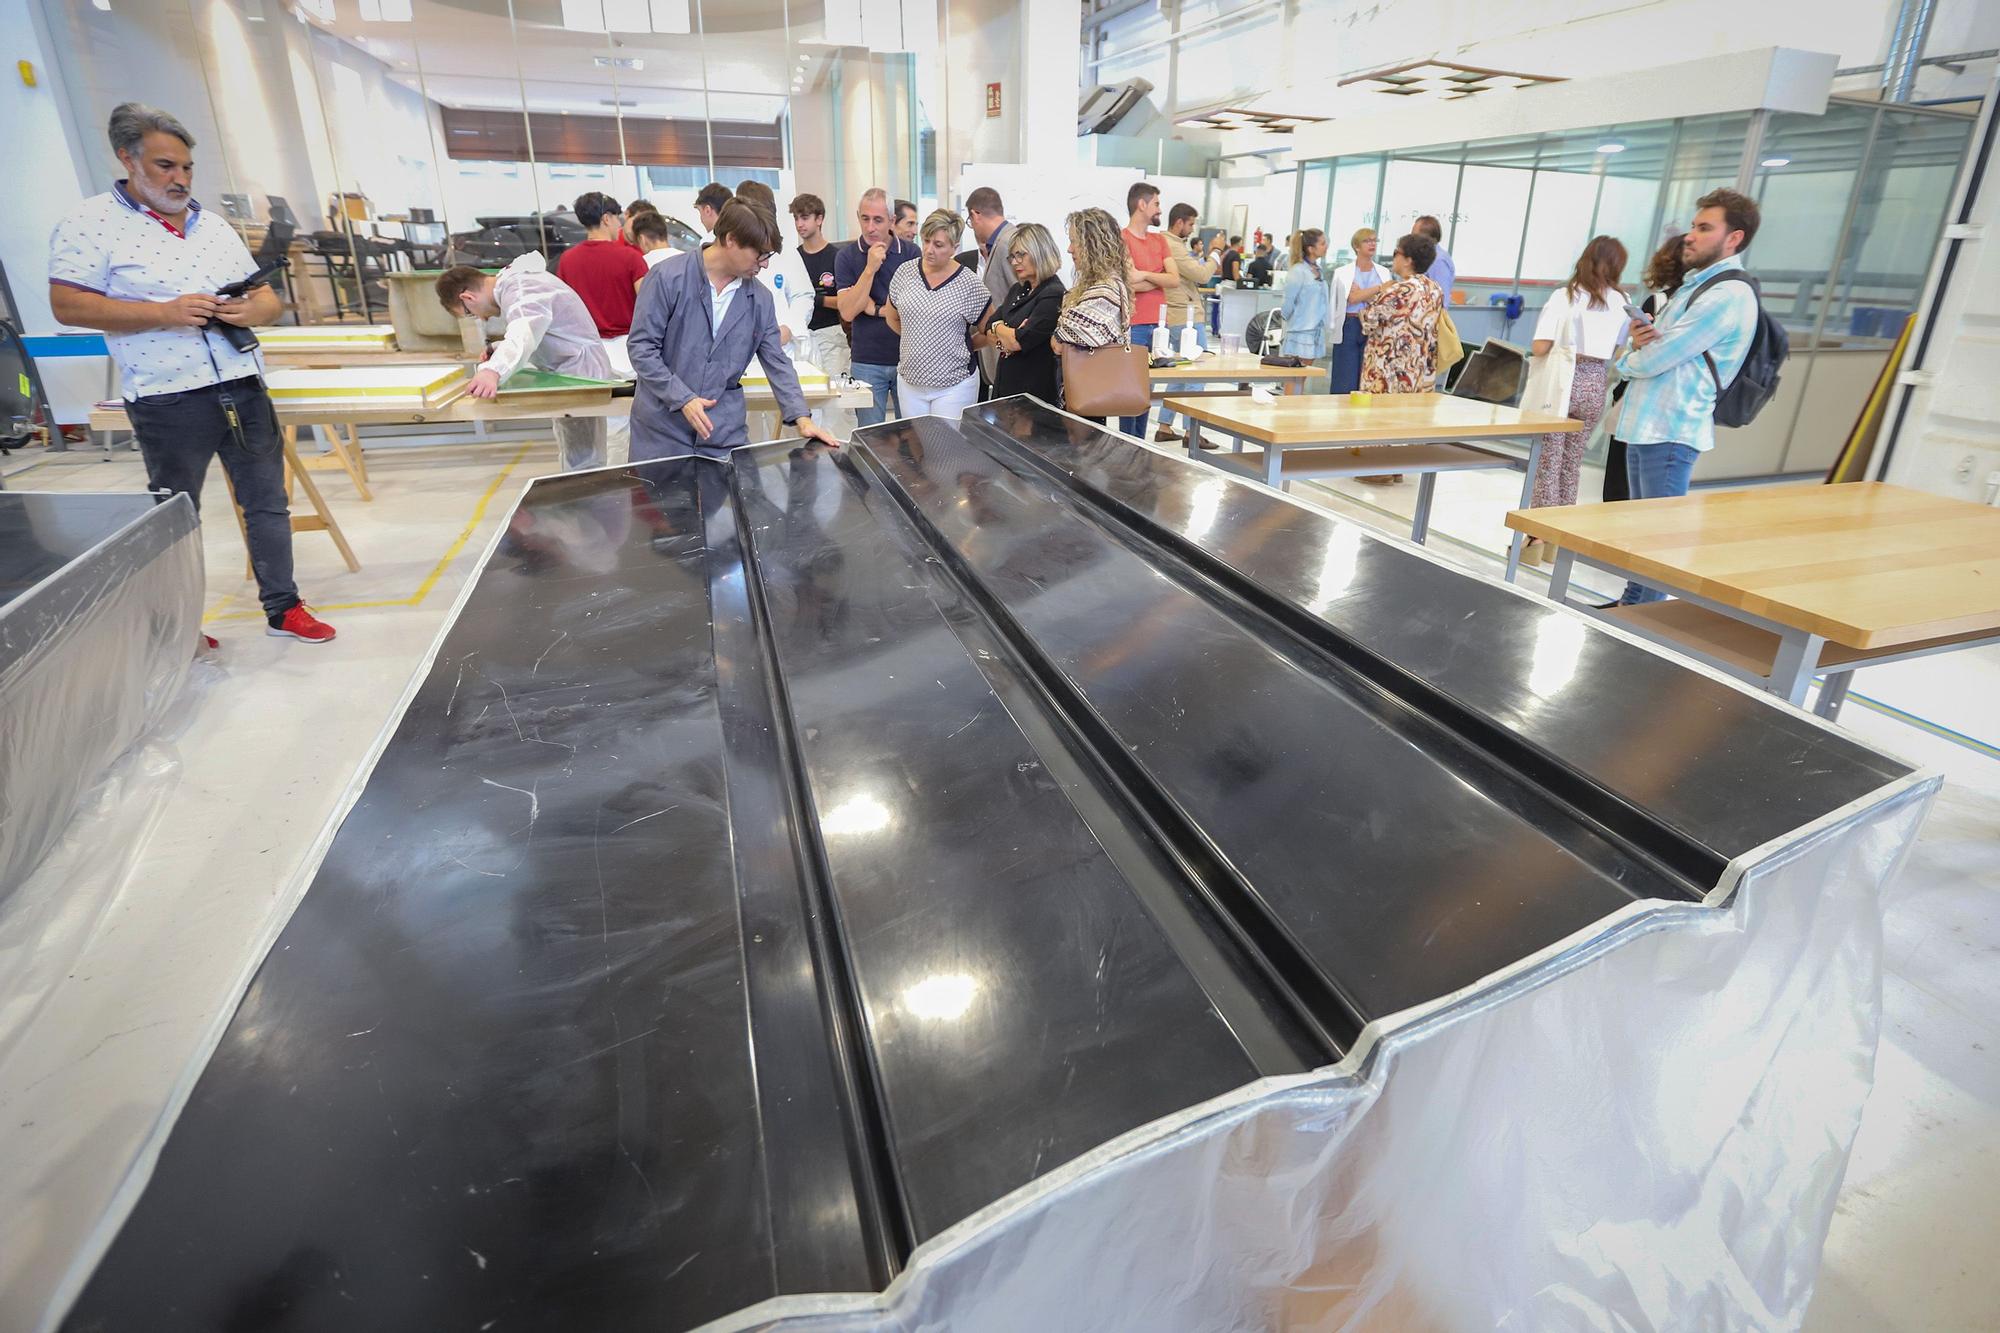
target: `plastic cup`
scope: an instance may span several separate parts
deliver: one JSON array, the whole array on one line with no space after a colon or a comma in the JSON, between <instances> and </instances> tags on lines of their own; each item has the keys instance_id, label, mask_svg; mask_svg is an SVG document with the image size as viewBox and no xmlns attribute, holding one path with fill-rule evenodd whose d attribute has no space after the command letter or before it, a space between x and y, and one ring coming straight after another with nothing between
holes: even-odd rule
<instances>
[{"instance_id":1,"label":"plastic cup","mask_svg":"<svg viewBox=\"0 0 2000 1333\"><path fill-rule=\"evenodd\" d=\"M1242 339L1240 335L1222 334L1220 342L1220 350L1223 355L1239 354L1242 350Z\"/></svg>"}]
</instances>

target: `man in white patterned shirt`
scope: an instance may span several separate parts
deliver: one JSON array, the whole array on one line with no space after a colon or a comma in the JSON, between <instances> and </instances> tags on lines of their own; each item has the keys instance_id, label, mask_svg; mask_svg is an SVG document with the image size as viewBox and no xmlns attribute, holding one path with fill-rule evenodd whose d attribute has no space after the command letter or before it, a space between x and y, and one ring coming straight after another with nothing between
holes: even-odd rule
<instances>
[{"instance_id":1,"label":"man in white patterned shirt","mask_svg":"<svg viewBox=\"0 0 2000 1333\"><path fill-rule=\"evenodd\" d=\"M192 197L193 138L176 118L140 103L123 103L110 115L108 138L128 176L63 220L51 237L50 304L57 321L102 331L119 370L129 416L155 493L186 493L197 508L210 460L220 457L243 513L249 550L270 635L315 643L331 641L336 633L305 609L293 580L292 529L283 481L284 460L275 412L262 380L262 361L253 339L246 351L232 344L215 326L218 322L246 329L276 320L283 306L268 285L255 286L236 299L218 297L217 290L251 277L257 266L237 233L222 218L209 215Z\"/></svg>"}]
</instances>

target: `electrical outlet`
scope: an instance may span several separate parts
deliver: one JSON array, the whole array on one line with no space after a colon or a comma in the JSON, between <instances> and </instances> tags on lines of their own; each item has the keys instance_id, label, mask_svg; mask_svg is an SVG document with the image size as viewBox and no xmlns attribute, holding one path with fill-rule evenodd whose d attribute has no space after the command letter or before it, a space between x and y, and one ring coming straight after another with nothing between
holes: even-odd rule
<instances>
[{"instance_id":1,"label":"electrical outlet","mask_svg":"<svg viewBox=\"0 0 2000 1333\"><path fill-rule=\"evenodd\" d=\"M1954 470L1953 477L1961 484L1969 484L1972 480L1976 465L1975 455L1967 454Z\"/></svg>"}]
</instances>

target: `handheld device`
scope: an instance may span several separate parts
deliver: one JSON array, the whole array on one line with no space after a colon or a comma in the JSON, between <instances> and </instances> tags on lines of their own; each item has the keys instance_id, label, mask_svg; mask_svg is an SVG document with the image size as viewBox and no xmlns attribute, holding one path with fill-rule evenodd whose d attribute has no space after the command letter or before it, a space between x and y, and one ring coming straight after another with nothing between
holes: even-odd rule
<instances>
[{"instance_id":1,"label":"handheld device","mask_svg":"<svg viewBox=\"0 0 2000 1333\"><path fill-rule=\"evenodd\" d=\"M239 299L251 289L264 283L279 271L288 267L288 260L280 257L244 278L217 288L215 295L224 299ZM211 319L203 326L205 330L217 330L237 351L246 352L258 347L259 341L254 332L249 328Z\"/></svg>"},{"instance_id":2,"label":"handheld device","mask_svg":"<svg viewBox=\"0 0 2000 1333\"><path fill-rule=\"evenodd\" d=\"M1623 304L1624 313L1631 319L1643 323L1650 324L1653 320L1643 310L1629 302Z\"/></svg>"}]
</instances>

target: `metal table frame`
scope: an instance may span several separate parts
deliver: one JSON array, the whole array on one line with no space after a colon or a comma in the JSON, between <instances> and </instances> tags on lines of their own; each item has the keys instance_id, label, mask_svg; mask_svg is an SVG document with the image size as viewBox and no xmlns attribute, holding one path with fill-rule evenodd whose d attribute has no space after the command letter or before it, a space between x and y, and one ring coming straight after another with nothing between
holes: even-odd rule
<instances>
[{"instance_id":1,"label":"metal table frame","mask_svg":"<svg viewBox=\"0 0 2000 1333\"><path fill-rule=\"evenodd\" d=\"M2000 644L2000 632L1977 637L1925 642L1881 651L1860 660L1829 665L1820 662L1829 641L1823 636L1758 615L1672 585L1654 574L1639 574L1602 559L1580 556L1570 549L1557 546L1547 597L1603 620L1787 700L1793 706L1803 708L1812 680L1823 674L1826 680L1811 711L1825 720L1836 721L1850 689L1854 672L1865 666L1884 665L1962 649ZM1596 607L1567 600L1573 568L1579 564L1662 590L1683 601L1777 635L1778 647L1769 673L1759 674L1702 651L1682 639L1624 619L1606 616Z\"/></svg>"},{"instance_id":2,"label":"metal table frame","mask_svg":"<svg viewBox=\"0 0 2000 1333\"><path fill-rule=\"evenodd\" d=\"M1224 470L1250 476L1280 491L1287 480L1376 475L1388 472L1411 473L1420 476L1417 502L1412 518L1410 539L1421 546L1426 541L1437 476L1442 472L1503 469L1523 472L1521 507L1531 507L1542 450L1542 434L1488 437L1489 441L1526 441L1526 457L1457 440L1451 432L1440 432L1435 438L1416 438L1383 444L1355 445L1339 442L1263 445L1263 472L1224 463L1224 457L1242 455L1245 438L1217 425L1190 417L1186 445L1189 456ZM1286 474L1282 458L1286 450L1336 449L1351 455L1352 463L1314 466ZM1518 575L1525 534L1512 532L1503 577L1511 583ZM1231 439L1228 456L1203 450L1200 442L1206 429ZM1452 451L1427 455L1410 452L1421 448Z\"/></svg>"}]
</instances>

